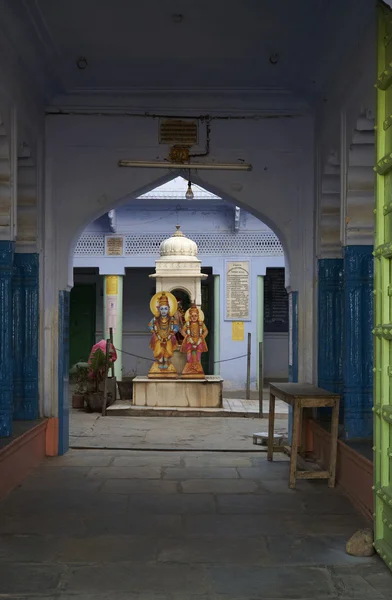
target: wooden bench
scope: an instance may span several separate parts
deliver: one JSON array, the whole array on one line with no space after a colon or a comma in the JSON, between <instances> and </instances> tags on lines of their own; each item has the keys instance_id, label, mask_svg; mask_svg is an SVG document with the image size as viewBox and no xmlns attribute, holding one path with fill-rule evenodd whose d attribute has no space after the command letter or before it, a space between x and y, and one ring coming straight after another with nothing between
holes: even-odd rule
<instances>
[{"instance_id":1,"label":"wooden bench","mask_svg":"<svg viewBox=\"0 0 392 600\"><path fill-rule=\"evenodd\" d=\"M297 479L328 479L328 487L335 487L337 446L339 417L340 396L320 388L314 385L305 383L270 383L269 417L268 440L268 460L273 461L273 451L282 451L282 449L274 446L275 399L278 398L293 407L292 432L292 439L290 457L290 465L289 488L295 488ZM305 421L303 413L304 409L332 407L330 463L328 471L297 471L297 458L299 447L299 438L301 441L300 447L304 448L305 440Z\"/></svg>"}]
</instances>

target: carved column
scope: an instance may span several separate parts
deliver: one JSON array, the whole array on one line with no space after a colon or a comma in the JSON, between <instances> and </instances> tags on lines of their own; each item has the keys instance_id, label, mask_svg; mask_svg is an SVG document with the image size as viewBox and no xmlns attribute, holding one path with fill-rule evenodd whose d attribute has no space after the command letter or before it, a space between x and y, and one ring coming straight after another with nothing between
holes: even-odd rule
<instances>
[{"instance_id":1,"label":"carved column","mask_svg":"<svg viewBox=\"0 0 392 600\"><path fill-rule=\"evenodd\" d=\"M38 371L39 335L39 255L34 253L15 253L14 258L12 287L13 305L13 411L15 420L33 420L39 417Z\"/></svg>"},{"instance_id":2,"label":"carved column","mask_svg":"<svg viewBox=\"0 0 392 600\"><path fill-rule=\"evenodd\" d=\"M13 243L9 241L2 241L0 244L0 437L6 436L10 436L12 432L12 399L13 377L12 336L12 276L14 249Z\"/></svg>"},{"instance_id":3,"label":"carved column","mask_svg":"<svg viewBox=\"0 0 392 600\"><path fill-rule=\"evenodd\" d=\"M344 270L343 259L337 258L327 258L318 260L318 387L343 395L343 362L344 340ZM320 409L316 412L321 420L329 420L331 409ZM341 418L343 413L343 401L341 411Z\"/></svg>"},{"instance_id":4,"label":"carved column","mask_svg":"<svg viewBox=\"0 0 392 600\"><path fill-rule=\"evenodd\" d=\"M115 363L115 376L118 381L122 381L122 359L123 337L123 275L104 275L104 340L108 339L110 334L110 328L113 328L113 343L117 353L117 359Z\"/></svg>"},{"instance_id":5,"label":"carved column","mask_svg":"<svg viewBox=\"0 0 392 600\"><path fill-rule=\"evenodd\" d=\"M70 302L70 291L62 290L59 294L59 308L58 317L59 321L58 330L58 420L59 424L58 451L59 456L66 453L69 447L69 324Z\"/></svg>"},{"instance_id":6,"label":"carved column","mask_svg":"<svg viewBox=\"0 0 392 600\"><path fill-rule=\"evenodd\" d=\"M289 382L298 383L298 341L299 343L298 334L298 291L289 292L289 347L288 368ZM293 411L292 407L289 407L288 419L289 443L291 445L291 439Z\"/></svg>"},{"instance_id":7,"label":"carved column","mask_svg":"<svg viewBox=\"0 0 392 600\"><path fill-rule=\"evenodd\" d=\"M289 362L288 366L289 372L289 382L298 382L298 291L289 292Z\"/></svg>"},{"instance_id":8,"label":"carved column","mask_svg":"<svg viewBox=\"0 0 392 600\"><path fill-rule=\"evenodd\" d=\"M318 267L318 385L330 392L343 393L343 361L344 329L343 325L344 309L344 300L343 285L344 281L343 270L343 259L336 258L332 259L320 259Z\"/></svg>"},{"instance_id":9,"label":"carved column","mask_svg":"<svg viewBox=\"0 0 392 600\"><path fill-rule=\"evenodd\" d=\"M373 321L373 246L347 246L344 250L345 283L344 287L345 303L344 350L344 431L346 439L361 438L367 438L372 436L373 424L372 407L373 401L373 341L372 337Z\"/></svg>"}]
</instances>

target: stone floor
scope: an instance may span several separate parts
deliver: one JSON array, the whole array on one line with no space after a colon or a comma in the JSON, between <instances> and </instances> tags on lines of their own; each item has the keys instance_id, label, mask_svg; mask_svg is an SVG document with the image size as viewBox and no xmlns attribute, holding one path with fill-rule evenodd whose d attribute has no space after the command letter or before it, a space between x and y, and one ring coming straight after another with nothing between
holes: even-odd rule
<instances>
[{"instance_id":1,"label":"stone floor","mask_svg":"<svg viewBox=\"0 0 392 600\"><path fill-rule=\"evenodd\" d=\"M268 419L249 418L199 417L123 417L113 416L103 417L97 413L89 414L82 411L72 410L70 422L70 445L74 448L115 448L162 450L194 450L251 451L256 448L253 444L253 433L268 431ZM275 420L275 432L283 434L287 433L287 417Z\"/></svg>"},{"instance_id":2,"label":"stone floor","mask_svg":"<svg viewBox=\"0 0 392 600\"><path fill-rule=\"evenodd\" d=\"M131 401L124 401L118 400L108 408L108 414L113 415L119 414L123 415L132 416L136 414L148 414L151 416L158 413L160 417L165 413L174 416L179 413L183 416L209 416L213 415L220 416L256 416L259 412L259 401L254 399L232 398L223 398L223 404L222 408L183 408L155 407L134 406ZM276 400L275 409L275 415L280 418L288 416L288 405L280 400ZM264 398L263 403L263 411L264 415L268 415L269 409L269 400Z\"/></svg>"},{"instance_id":3,"label":"stone floor","mask_svg":"<svg viewBox=\"0 0 392 600\"><path fill-rule=\"evenodd\" d=\"M392 576L378 558L355 559L345 554L344 547L348 536L362 525L362 519L354 513L349 502L335 490L329 490L323 482L299 482L296 492L287 488L288 462L284 455L270 465L263 453L184 452L72 450L65 457L49 459L0 505L0 598L68 600L231 600L272 599L335 600L378 600L391 598Z\"/></svg>"}]
</instances>

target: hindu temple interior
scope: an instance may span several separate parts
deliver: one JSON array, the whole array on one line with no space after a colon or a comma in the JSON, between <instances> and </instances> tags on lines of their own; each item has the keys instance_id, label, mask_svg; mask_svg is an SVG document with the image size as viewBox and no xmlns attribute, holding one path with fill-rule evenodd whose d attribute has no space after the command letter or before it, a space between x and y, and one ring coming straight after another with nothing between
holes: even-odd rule
<instances>
[{"instance_id":1,"label":"hindu temple interior","mask_svg":"<svg viewBox=\"0 0 392 600\"><path fill-rule=\"evenodd\" d=\"M202 600L389 598L392 561L391 423L392 258L390 181L391 177L392 2L377 0L218 1L136 3L101 0L2 0L0 32L0 596L16 598Z\"/></svg>"}]
</instances>

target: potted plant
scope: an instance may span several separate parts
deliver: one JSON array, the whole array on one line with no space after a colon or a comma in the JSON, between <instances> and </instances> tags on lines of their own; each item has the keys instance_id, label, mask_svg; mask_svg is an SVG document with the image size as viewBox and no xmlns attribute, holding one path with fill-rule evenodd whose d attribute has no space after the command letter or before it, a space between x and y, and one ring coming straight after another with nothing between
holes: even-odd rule
<instances>
[{"instance_id":1,"label":"potted plant","mask_svg":"<svg viewBox=\"0 0 392 600\"><path fill-rule=\"evenodd\" d=\"M74 380L76 384L72 396L72 408L79 409L84 408L85 396L87 390L88 372L88 363L77 363L75 366L76 371L75 372Z\"/></svg>"},{"instance_id":2,"label":"potted plant","mask_svg":"<svg viewBox=\"0 0 392 600\"><path fill-rule=\"evenodd\" d=\"M106 357L104 352L98 347L90 356L89 364L88 365L87 390L85 397L87 408L90 412L96 412L102 410L104 398L104 382L109 370L111 367L111 363L110 358L107 365L106 363ZM115 378L108 379L107 408L115 401Z\"/></svg>"}]
</instances>

